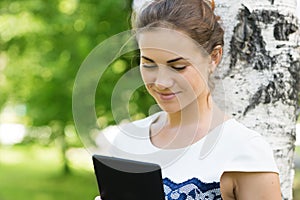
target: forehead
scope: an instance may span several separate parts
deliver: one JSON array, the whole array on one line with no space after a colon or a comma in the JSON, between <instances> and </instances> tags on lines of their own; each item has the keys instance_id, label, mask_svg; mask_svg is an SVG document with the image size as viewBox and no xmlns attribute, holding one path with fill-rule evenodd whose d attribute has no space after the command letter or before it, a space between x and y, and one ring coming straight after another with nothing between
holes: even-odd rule
<instances>
[{"instance_id":1,"label":"forehead","mask_svg":"<svg viewBox=\"0 0 300 200\"><path fill-rule=\"evenodd\" d=\"M181 32L175 30L160 28L154 28L150 29L144 30L138 33L138 44L142 54L145 53L150 53L156 52L163 53L179 57L188 58L205 57L207 54L205 50L196 42L191 38Z\"/></svg>"}]
</instances>

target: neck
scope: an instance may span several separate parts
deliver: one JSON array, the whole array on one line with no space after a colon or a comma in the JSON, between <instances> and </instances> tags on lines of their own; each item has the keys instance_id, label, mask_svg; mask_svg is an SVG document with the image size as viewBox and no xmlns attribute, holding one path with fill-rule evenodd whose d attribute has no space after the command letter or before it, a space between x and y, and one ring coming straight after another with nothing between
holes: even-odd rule
<instances>
[{"instance_id":1,"label":"neck","mask_svg":"<svg viewBox=\"0 0 300 200\"><path fill-rule=\"evenodd\" d=\"M212 107L212 100L209 96L208 98L199 98L181 110L177 112L172 113L168 113L168 126L171 127L175 127L193 124L197 123L198 124L205 121L209 118L213 108Z\"/></svg>"},{"instance_id":2,"label":"neck","mask_svg":"<svg viewBox=\"0 0 300 200\"><path fill-rule=\"evenodd\" d=\"M193 102L183 109L177 112L167 114L168 118L167 125L170 128L175 128L181 126L196 125L201 128L202 127L207 127L208 129L209 130L213 128L223 121L228 118L223 111L221 111L217 105L216 105L212 99L211 95L209 95L208 98L200 98Z\"/></svg>"},{"instance_id":3,"label":"neck","mask_svg":"<svg viewBox=\"0 0 300 200\"><path fill-rule=\"evenodd\" d=\"M151 127L151 135L152 142L156 145L160 147L169 148L178 148L185 147L198 141L211 131L213 129L225 121L227 117L224 112L219 109L210 96L205 102L197 100L193 103L178 112L171 113L167 113L167 119L164 117L157 120Z\"/></svg>"}]
</instances>

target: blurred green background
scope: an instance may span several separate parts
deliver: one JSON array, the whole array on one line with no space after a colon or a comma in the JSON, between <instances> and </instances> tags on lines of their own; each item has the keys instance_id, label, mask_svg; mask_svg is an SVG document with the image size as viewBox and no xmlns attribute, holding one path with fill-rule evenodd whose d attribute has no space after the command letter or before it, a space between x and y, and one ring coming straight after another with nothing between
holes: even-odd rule
<instances>
[{"instance_id":1,"label":"blurred green background","mask_svg":"<svg viewBox=\"0 0 300 200\"><path fill-rule=\"evenodd\" d=\"M76 133L72 115L72 91L76 74L81 64L94 47L109 37L129 29L130 25L131 0L15 0L0 0L0 146L0 200L13 200L17 199L32 200L93 199L98 193L90 156L84 147ZM96 102L95 107L101 129L114 123L110 105L111 92L119 77L137 63L137 54L134 52L117 59L105 73L99 84L95 98L103 100ZM153 101L146 93L144 88L140 88L132 97L129 107L130 112L134 113L132 118L140 118L147 115L149 108ZM298 169L295 180L295 200L300 199L300 175ZM300 155L300 151L297 147L297 154Z\"/></svg>"},{"instance_id":2,"label":"blurred green background","mask_svg":"<svg viewBox=\"0 0 300 200\"><path fill-rule=\"evenodd\" d=\"M93 199L98 193L95 178L93 174L90 154L84 148L75 130L72 113L72 92L76 74L81 64L94 47L109 37L116 34L129 29L131 6L131 0L115 0L111 1L93 0L0 0L0 107L1 111L0 120L0 200L26 199L30 200L67 199ZM95 99L105 99L105 101L97 101L96 110L101 122L101 129L113 123L113 119L110 110L110 97L113 86L123 72L129 69L128 63L136 62L136 56L128 56L116 60L100 81L99 85L106 83L105 87L99 87Z\"/></svg>"}]
</instances>

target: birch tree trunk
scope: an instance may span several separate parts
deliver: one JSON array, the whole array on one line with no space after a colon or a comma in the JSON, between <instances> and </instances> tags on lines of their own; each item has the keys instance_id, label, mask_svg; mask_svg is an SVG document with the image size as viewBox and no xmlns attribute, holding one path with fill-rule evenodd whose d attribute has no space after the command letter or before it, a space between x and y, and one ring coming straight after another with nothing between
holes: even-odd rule
<instances>
[{"instance_id":1,"label":"birch tree trunk","mask_svg":"<svg viewBox=\"0 0 300 200\"><path fill-rule=\"evenodd\" d=\"M276 161L280 171L280 175L282 195L282 199L287 200L292 200L292 188L294 176L293 162L295 137L296 133L296 124L299 92L300 70L299 27L296 16L296 0L243 0L238 3L234 0L216 0L216 12L222 17L226 34L225 37L225 54L217 76L216 94L221 94L222 91L218 91L223 85L225 100L224 107L226 111L232 115L248 127L257 131L263 135L273 148ZM216 99L222 100L217 95Z\"/></svg>"},{"instance_id":2,"label":"birch tree trunk","mask_svg":"<svg viewBox=\"0 0 300 200\"><path fill-rule=\"evenodd\" d=\"M273 148L276 161L280 171L280 175L282 195L282 199L287 200L292 200L292 187L294 175L293 164L294 148L299 91L300 73L300 53L299 42L300 38L299 25L296 16L296 0L215 0L216 6L216 13L221 16L224 29L225 29L225 42L223 59L215 76L215 85L214 98L219 104L226 111L248 127L259 132L263 135ZM138 9L142 3L150 0L134 0L134 9Z\"/></svg>"}]
</instances>

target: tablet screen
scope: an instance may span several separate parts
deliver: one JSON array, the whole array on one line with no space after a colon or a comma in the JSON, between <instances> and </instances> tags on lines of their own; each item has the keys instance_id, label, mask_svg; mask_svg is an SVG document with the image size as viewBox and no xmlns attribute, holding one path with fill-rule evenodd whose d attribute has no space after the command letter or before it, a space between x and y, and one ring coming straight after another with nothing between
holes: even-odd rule
<instances>
[{"instance_id":1,"label":"tablet screen","mask_svg":"<svg viewBox=\"0 0 300 200\"><path fill-rule=\"evenodd\" d=\"M114 157L110 157L98 155L93 155L93 160L94 168L98 184L98 186L102 200L161 200L165 199L164 194L161 170L160 166L156 164L152 163L143 162L124 159Z\"/></svg>"}]
</instances>

